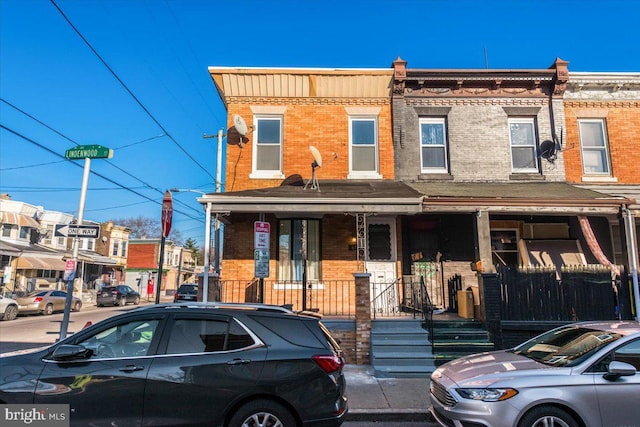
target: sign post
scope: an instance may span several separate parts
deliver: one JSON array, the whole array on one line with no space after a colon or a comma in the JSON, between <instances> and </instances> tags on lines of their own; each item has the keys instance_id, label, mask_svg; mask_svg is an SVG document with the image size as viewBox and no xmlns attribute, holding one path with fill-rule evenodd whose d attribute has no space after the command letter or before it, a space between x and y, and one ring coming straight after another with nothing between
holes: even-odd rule
<instances>
[{"instance_id":1,"label":"sign post","mask_svg":"<svg viewBox=\"0 0 640 427\"><path fill-rule=\"evenodd\" d=\"M95 158L113 158L113 150L99 145L86 145L84 146L79 146L66 150L65 157L70 160L84 160L84 167L82 184L78 212L77 223L70 227L75 226L78 231L82 225L90 168L90 159ZM75 271L77 264L80 242L79 236L88 237L92 237L93 235L88 236L76 231L73 242L73 252L72 259L68 260L65 266L65 271L64 278L67 284L67 293L63 318L60 329L60 340L66 338L74 289L74 283L77 279L75 276ZM82 278L80 278L77 291L82 298Z\"/></svg>"},{"instance_id":2,"label":"sign post","mask_svg":"<svg viewBox=\"0 0 640 427\"><path fill-rule=\"evenodd\" d=\"M165 240L168 236L171 230L173 209L172 204L172 195L170 191L166 190L163 198L162 205L161 224L162 222L162 233L160 250L157 285L155 295L155 302L157 305L160 301L160 294L162 279L164 255Z\"/></svg>"},{"instance_id":3,"label":"sign post","mask_svg":"<svg viewBox=\"0 0 640 427\"><path fill-rule=\"evenodd\" d=\"M269 276L270 244L270 226L269 222L259 221L254 222L254 276L260 278L259 302L264 303L264 297L263 290L264 288L264 278Z\"/></svg>"}]
</instances>

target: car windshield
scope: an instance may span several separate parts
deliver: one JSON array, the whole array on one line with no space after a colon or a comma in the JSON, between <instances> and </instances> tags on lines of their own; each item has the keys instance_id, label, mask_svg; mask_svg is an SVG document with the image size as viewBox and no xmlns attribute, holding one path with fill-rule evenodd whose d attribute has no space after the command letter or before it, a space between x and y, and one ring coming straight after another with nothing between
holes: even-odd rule
<instances>
[{"instance_id":1,"label":"car windshield","mask_svg":"<svg viewBox=\"0 0 640 427\"><path fill-rule=\"evenodd\" d=\"M580 363L603 346L620 338L622 335L607 331L573 326L567 326L547 332L532 339L513 349L513 352L550 366L572 367Z\"/></svg>"},{"instance_id":2,"label":"car windshield","mask_svg":"<svg viewBox=\"0 0 640 427\"><path fill-rule=\"evenodd\" d=\"M193 295L197 294L198 289L196 285L181 285L178 290L179 295L180 294L186 294Z\"/></svg>"}]
</instances>

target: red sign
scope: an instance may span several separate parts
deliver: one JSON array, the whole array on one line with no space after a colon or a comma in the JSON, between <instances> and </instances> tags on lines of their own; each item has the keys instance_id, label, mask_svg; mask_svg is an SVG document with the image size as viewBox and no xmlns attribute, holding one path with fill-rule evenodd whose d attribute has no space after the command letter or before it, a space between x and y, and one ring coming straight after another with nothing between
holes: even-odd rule
<instances>
[{"instance_id":1,"label":"red sign","mask_svg":"<svg viewBox=\"0 0 640 427\"><path fill-rule=\"evenodd\" d=\"M172 214L173 210L172 205L172 196L170 191L166 191L163 198L162 207L162 235L164 238L168 237L171 229L172 223Z\"/></svg>"}]
</instances>

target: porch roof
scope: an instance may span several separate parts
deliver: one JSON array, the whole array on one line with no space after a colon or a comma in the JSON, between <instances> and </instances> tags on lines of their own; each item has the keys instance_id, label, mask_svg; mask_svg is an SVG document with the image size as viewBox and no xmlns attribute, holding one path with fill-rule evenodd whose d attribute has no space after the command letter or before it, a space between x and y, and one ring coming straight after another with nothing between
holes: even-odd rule
<instances>
[{"instance_id":1,"label":"porch roof","mask_svg":"<svg viewBox=\"0 0 640 427\"><path fill-rule=\"evenodd\" d=\"M635 201L619 196L611 195L562 182L500 183L478 183L427 182L423 183L410 183L411 187L424 195L423 212L473 212L481 210L492 212L516 213L565 214L617 214L622 206L630 204Z\"/></svg>"},{"instance_id":2,"label":"porch roof","mask_svg":"<svg viewBox=\"0 0 640 427\"><path fill-rule=\"evenodd\" d=\"M351 213L416 214L422 212L422 194L404 183L387 180L319 180L317 190L304 187L303 178L285 181L281 186L231 192L206 194L197 200L202 204L212 203L214 213L251 213L255 212L274 213L337 214ZM289 186L286 182L293 182Z\"/></svg>"}]
</instances>

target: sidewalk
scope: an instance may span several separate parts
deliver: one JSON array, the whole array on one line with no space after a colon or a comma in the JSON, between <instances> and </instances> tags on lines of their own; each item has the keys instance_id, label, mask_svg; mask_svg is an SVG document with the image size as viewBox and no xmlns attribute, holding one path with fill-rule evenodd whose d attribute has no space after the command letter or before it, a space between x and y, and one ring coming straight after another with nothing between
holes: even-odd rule
<instances>
[{"instance_id":1,"label":"sidewalk","mask_svg":"<svg viewBox=\"0 0 640 427\"><path fill-rule=\"evenodd\" d=\"M429 390L429 378L376 378L373 374L373 368L369 365L353 365L347 364L344 369L347 385L347 393L349 409L346 420L351 421L415 421L434 422L428 411L430 405Z\"/></svg>"}]
</instances>

